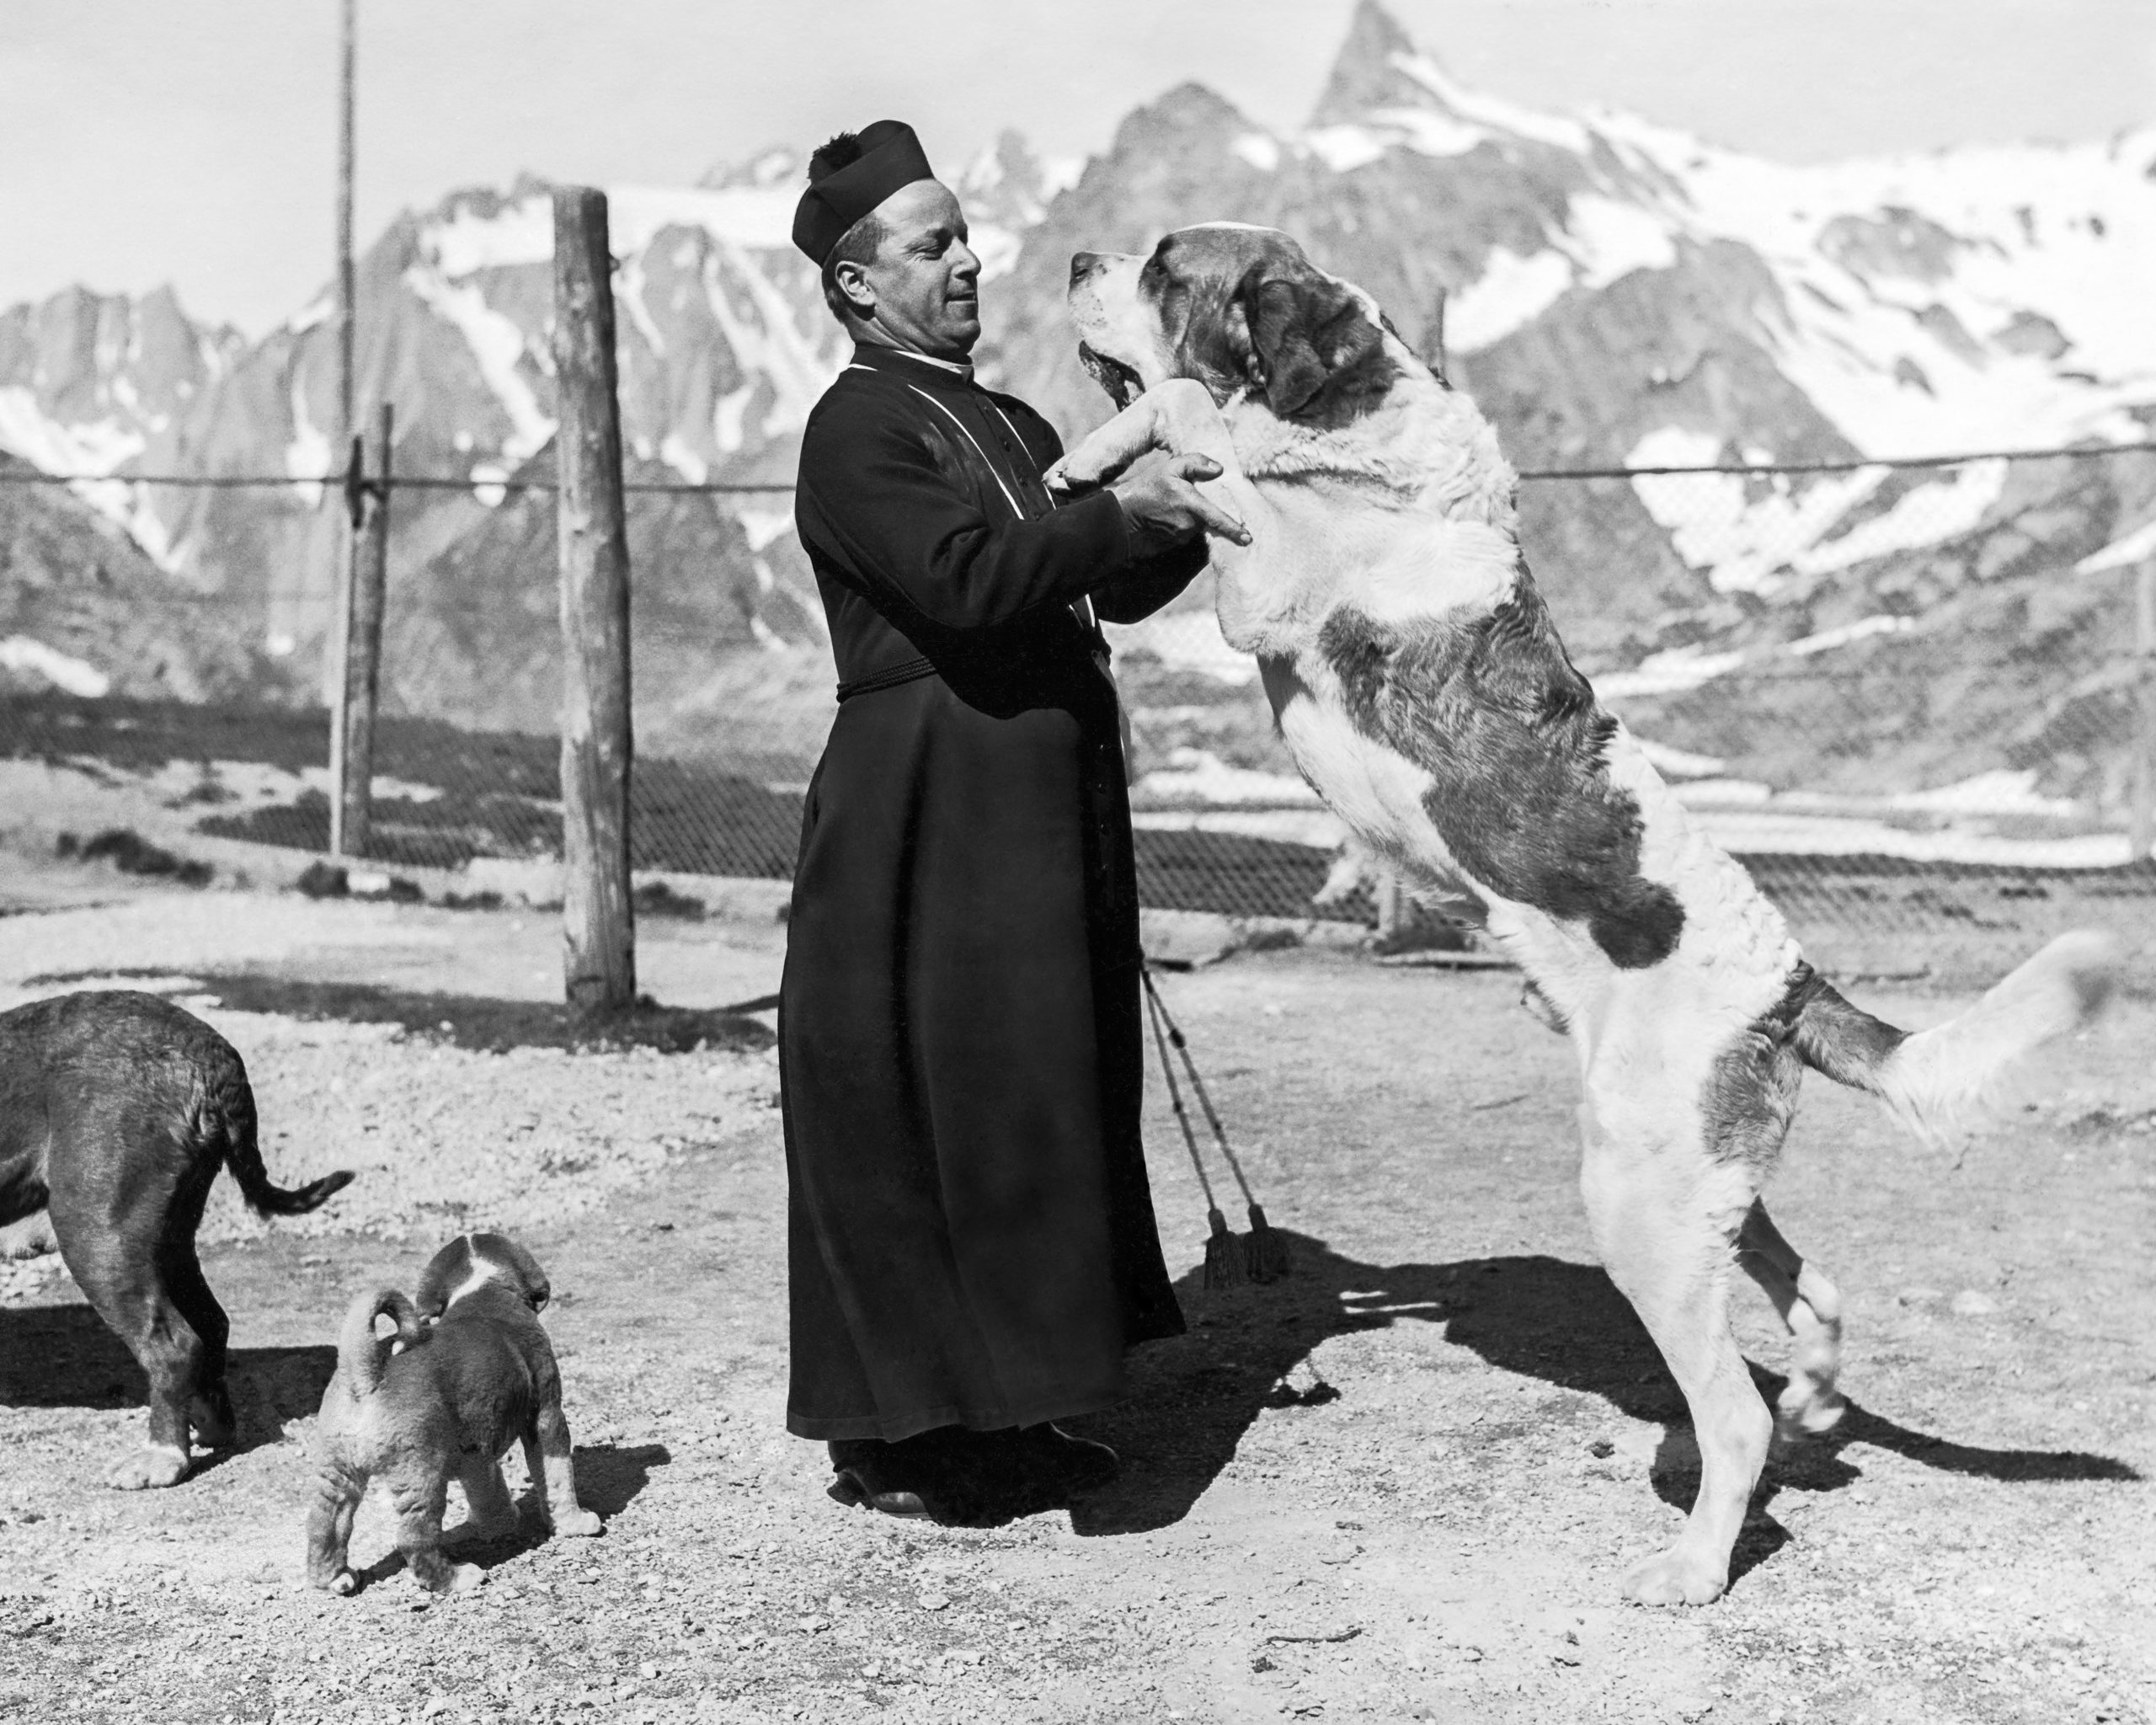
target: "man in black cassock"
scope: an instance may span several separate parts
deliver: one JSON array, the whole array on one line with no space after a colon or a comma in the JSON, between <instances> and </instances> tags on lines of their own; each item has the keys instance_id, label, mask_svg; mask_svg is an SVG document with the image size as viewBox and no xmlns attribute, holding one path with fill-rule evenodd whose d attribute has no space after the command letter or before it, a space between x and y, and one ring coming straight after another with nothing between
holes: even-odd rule
<instances>
[{"instance_id":1,"label":"man in black cassock","mask_svg":"<svg viewBox=\"0 0 2156 1725\"><path fill-rule=\"evenodd\" d=\"M1113 1474L1114 1455L1053 1425L1119 1399L1127 1347L1183 1329L1158 1244L1140 1137L1142 1068L1137 900L1118 703L1097 618L1134 622L1169 601L1205 566L1207 529L1245 537L1189 483L1218 472L1200 457L1160 462L1060 508L1040 479L1061 448L1045 419L973 381L979 267L956 197L937 180L910 128L887 120L816 151L792 232L857 347L807 422L796 515L830 622L841 708L806 798L778 1028L790 1199L791 1432L830 1442L839 1502L959 1520L1017 1498L1054 1502Z\"/></svg>"}]
</instances>

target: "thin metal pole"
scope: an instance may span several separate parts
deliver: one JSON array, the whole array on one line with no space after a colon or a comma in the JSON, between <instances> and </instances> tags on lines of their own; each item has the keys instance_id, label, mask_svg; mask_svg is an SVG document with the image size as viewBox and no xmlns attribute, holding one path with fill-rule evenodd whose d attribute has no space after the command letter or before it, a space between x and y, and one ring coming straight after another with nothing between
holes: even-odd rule
<instances>
[{"instance_id":1,"label":"thin metal pole","mask_svg":"<svg viewBox=\"0 0 2156 1725\"><path fill-rule=\"evenodd\" d=\"M2136 581L2135 652L2136 657L2135 698L2137 720L2133 759L2131 841L2132 859L2137 862L2148 859L2156 844L2156 557L2143 563Z\"/></svg>"},{"instance_id":2,"label":"thin metal pole","mask_svg":"<svg viewBox=\"0 0 2156 1725\"><path fill-rule=\"evenodd\" d=\"M1440 286L1438 292L1434 312L1434 346L1437 374L1440 381L1449 382L1446 341L1446 318L1449 289Z\"/></svg>"},{"instance_id":3,"label":"thin metal pole","mask_svg":"<svg viewBox=\"0 0 2156 1725\"><path fill-rule=\"evenodd\" d=\"M340 0L341 23L335 323L338 348L338 448L358 433L354 398L355 344L354 186L355 159L355 0Z\"/></svg>"}]
</instances>

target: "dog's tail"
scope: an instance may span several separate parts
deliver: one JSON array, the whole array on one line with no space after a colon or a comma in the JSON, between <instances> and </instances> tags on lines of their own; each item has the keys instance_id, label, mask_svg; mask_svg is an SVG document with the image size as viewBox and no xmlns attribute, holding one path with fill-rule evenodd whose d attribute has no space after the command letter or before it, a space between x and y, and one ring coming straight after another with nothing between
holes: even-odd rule
<instances>
[{"instance_id":1,"label":"dog's tail","mask_svg":"<svg viewBox=\"0 0 2156 1725\"><path fill-rule=\"evenodd\" d=\"M2099 932L2079 931L2060 936L2003 980L1971 1007L1945 1023L1912 1035L1853 1006L1824 982L1817 982L1796 1023L1792 1044L1806 1064L1838 1082L1872 1093L1911 1131L1934 1145L1951 1145L1983 1121L2015 1064L2044 1044L2085 1023L2105 1003L2118 983L2121 959L2116 942Z\"/></svg>"},{"instance_id":2,"label":"dog's tail","mask_svg":"<svg viewBox=\"0 0 2156 1725\"><path fill-rule=\"evenodd\" d=\"M230 1056L205 1081L197 1114L198 1130L215 1143L249 1207L264 1216L294 1215L313 1210L352 1180L352 1171L339 1170L290 1190L276 1187L268 1177L258 1146L256 1103L237 1053L227 1050Z\"/></svg>"},{"instance_id":3,"label":"dog's tail","mask_svg":"<svg viewBox=\"0 0 2156 1725\"><path fill-rule=\"evenodd\" d=\"M338 1347L339 1368L349 1393L363 1400L378 1388L388 1356L400 1343L408 1347L420 1340L425 1332L412 1300L399 1290L385 1286L355 1298L340 1329ZM396 1322L394 1335L376 1336L375 1327L376 1318L386 1314Z\"/></svg>"}]
</instances>

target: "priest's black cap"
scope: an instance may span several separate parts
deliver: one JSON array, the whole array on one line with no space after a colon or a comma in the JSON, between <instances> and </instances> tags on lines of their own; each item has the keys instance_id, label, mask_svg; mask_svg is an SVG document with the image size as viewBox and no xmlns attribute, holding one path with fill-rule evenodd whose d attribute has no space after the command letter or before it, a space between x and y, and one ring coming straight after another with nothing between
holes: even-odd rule
<instances>
[{"instance_id":1,"label":"priest's black cap","mask_svg":"<svg viewBox=\"0 0 2156 1725\"><path fill-rule=\"evenodd\" d=\"M935 175L912 128L902 122L883 119L854 134L841 133L814 153L810 168L811 182L798 204L792 232L794 244L820 267L849 228L904 186Z\"/></svg>"}]
</instances>

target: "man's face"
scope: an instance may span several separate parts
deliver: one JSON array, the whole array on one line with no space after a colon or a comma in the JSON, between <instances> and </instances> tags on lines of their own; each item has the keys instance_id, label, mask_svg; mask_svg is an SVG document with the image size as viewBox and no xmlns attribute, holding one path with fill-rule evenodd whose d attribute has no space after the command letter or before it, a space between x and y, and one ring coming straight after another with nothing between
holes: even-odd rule
<instances>
[{"instance_id":1,"label":"man's face","mask_svg":"<svg viewBox=\"0 0 2156 1725\"><path fill-rule=\"evenodd\" d=\"M981 334L977 291L979 260L967 245L968 226L956 196L937 180L921 180L905 186L886 200L875 212L886 232L874 261L867 265L840 264L839 280L853 301L873 298L873 325L896 345L937 357L960 361L968 356Z\"/></svg>"}]
</instances>

